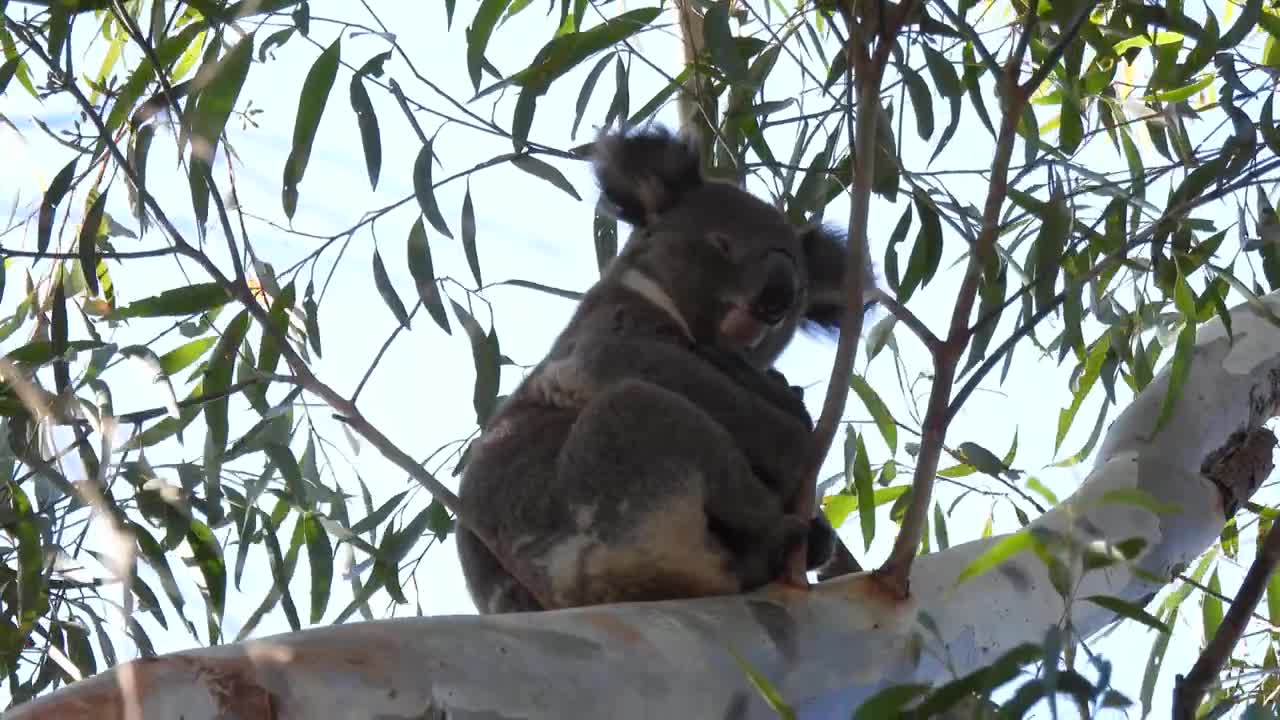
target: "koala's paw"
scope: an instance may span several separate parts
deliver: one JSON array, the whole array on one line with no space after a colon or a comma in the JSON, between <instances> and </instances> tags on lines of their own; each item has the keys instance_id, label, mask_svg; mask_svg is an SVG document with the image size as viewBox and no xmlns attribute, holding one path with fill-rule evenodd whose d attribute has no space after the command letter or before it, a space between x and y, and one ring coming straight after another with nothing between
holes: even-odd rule
<instances>
[{"instance_id":1,"label":"koala's paw","mask_svg":"<svg viewBox=\"0 0 1280 720\"><path fill-rule=\"evenodd\" d=\"M807 544L806 569L813 570L819 568L827 563L834 553L837 535L823 513L819 512L810 523L807 530Z\"/></svg>"}]
</instances>

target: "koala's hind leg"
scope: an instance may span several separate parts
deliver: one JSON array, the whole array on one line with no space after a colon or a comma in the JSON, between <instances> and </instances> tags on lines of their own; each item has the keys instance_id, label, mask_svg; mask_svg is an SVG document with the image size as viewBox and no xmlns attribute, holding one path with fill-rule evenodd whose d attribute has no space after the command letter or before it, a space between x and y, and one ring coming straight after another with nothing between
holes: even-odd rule
<instances>
[{"instance_id":1,"label":"koala's hind leg","mask_svg":"<svg viewBox=\"0 0 1280 720\"><path fill-rule=\"evenodd\" d=\"M764 585L781 574L787 553L808 531L808 520L784 514L781 499L759 480L727 431L682 395L640 380L626 380L598 394L583 411L566 440L558 467L559 484L590 504L577 508L583 539L576 544L578 555L561 558L550 571L556 591L570 589L573 604L673 599L740 592Z\"/></svg>"},{"instance_id":2,"label":"koala's hind leg","mask_svg":"<svg viewBox=\"0 0 1280 720\"><path fill-rule=\"evenodd\" d=\"M467 568L466 583L475 605L482 614L486 614L539 611L543 609L535 597L504 569L495 557L473 532L460 525L455 529L454 537L463 567Z\"/></svg>"}]
</instances>

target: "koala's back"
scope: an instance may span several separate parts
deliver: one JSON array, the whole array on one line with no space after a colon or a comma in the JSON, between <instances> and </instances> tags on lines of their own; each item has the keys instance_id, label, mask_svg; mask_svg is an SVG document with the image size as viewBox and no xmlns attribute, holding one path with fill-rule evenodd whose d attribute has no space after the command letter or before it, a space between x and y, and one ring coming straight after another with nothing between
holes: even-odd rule
<instances>
[{"instance_id":1,"label":"koala's back","mask_svg":"<svg viewBox=\"0 0 1280 720\"><path fill-rule=\"evenodd\" d=\"M730 571L731 552L709 531L698 458L709 450L722 454L723 443L708 448L693 433L655 454L635 455L654 422L673 426L690 422L697 409L675 396L661 410L638 406L654 391L648 387L637 396L626 377L604 383L581 371L581 363L599 347L618 340L670 344L676 337L661 330L652 305L606 279L591 290L543 360L510 395L472 447L459 491L464 503L482 509L471 522L497 542L524 582L536 585L536 593L562 607L736 592L740 585ZM530 599L474 536L458 538L463 569L476 606L487 612L534 610Z\"/></svg>"},{"instance_id":2,"label":"koala's back","mask_svg":"<svg viewBox=\"0 0 1280 720\"><path fill-rule=\"evenodd\" d=\"M693 447L669 447L669 454L646 456L644 469L613 461L635 457L629 446L644 428L631 424L628 403L627 382L599 389L583 410L546 404L547 378L535 371L496 415L472 451L459 492L466 504L483 509L474 522L496 542L523 582L533 585L537 595L561 607L699 596L735 592L740 588L730 569L731 554L708 530L702 484L694 467L679 460L697 453ZM479 609L492 613L540 609L530 593L520 586L473 534L458 534L459 551L469 590ZM604 430L596 420L603 414L619 422L614 431Z\"/></svg>"}]
</instances>

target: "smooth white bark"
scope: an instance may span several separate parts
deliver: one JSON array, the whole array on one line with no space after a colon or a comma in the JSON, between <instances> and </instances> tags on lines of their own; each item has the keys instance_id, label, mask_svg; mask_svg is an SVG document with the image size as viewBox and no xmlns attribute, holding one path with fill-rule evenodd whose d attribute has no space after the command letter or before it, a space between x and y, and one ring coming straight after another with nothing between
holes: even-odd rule
<instances>
[{"instance_id":1,"label":"smooth white bark","mask_svg":"<svg viewBox=\"0 0 1280 720\"><path fill-rule=\"evenodd\" d=\"M912 574L913 601L899 605L882 597L864 575L827 581L808 593L773 588L752 595L681 602L607 606L527 615L428 617L343 625L129 663L21 707L11 718L365 718L369 717L528 718L766 718L774 716L735 659L734 652L772 682L804 718L846 718L862 700L892 683L939 683L988 663L1002 652L1025 642L1038 642L1063 613L1063 601L1051 585L1043 562L1025 552L985 575L956 587L955 578L968 563L1002 538L996 536L919 558ZM1083 540L1143 538L1147 544L1136 565L1161 579L1192 563L1218 536L1225 520L1221 495L1199 472L1203 460L1235 431L1253 429L1280 412L1280 329L1246 305L1232 310L1234 344L1216 319L1202 327L1184 395L1161 433L1150 437L1168 385L1167 369L1114 420L1092 471L1077 493L1033 523ZM1107 595L1140 602L1161 586L1115 564L1081 577L1076 596ZM1136 488L1181 510L1159 515L1133 503L1100 502L1107 491ZM1116 618L1090 602L1072 603L1073 628L1088 636ZM941 636L931 635L916 619L921 611L931 617ZM1280 292L1264 298L1272 312L1280 314Z\"/></svg>"}]
</instances>

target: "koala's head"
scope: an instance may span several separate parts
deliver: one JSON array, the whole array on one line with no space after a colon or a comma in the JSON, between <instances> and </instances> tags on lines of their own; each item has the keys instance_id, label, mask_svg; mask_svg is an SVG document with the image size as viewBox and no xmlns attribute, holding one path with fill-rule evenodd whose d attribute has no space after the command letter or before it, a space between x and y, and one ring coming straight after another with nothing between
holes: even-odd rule
<instances>
[{"instance_id":1,"label":"koala's head","mask_svg":"<svg viewBox=\"0 0 1280 720\"><path fill-rule=\"evenodd\" d=\"M695 146L659 127L639 131L604 134L596 141L593 158L603 202L612 214L635 228L613 270L621 276L638 273L664 293L695 342L713 342L742 351L756 367L770 367L800 327L831 332L838 328L843 306L842 284L846 258L844 235L822 226L794 227L778 209L733 184L704 178ZM867 265L868 289L875 281Z\"/></svg>"}]
</instances>

